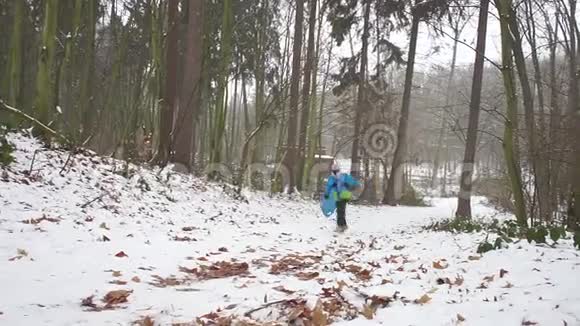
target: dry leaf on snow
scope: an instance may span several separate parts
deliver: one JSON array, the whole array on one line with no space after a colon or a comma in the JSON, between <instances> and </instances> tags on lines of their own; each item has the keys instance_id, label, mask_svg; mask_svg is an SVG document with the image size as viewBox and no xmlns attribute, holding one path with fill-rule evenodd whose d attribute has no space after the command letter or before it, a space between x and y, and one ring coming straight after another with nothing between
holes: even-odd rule
<instances>
[{"instance_id":1,"label":"dry leaf on snow","mask_svg":"<svg viewBox=\"0 0 580 326\"><path fill-rule=\"evenodd\" d=\"M446 263L442 261L436 261L438 262L433 262L433 268L438 269L444 269L448 268L449 265Z\"/></svg>"},{"instance_id":2,"label":"dry leaf on snow","mask_svg":"<svg viewBox=\"0 0 580 326\"><path fill-rule=\"evenodd\" d=\"M155 324L153 320L150 316L146 316L141 319L134 322L133 321L133 325L140 326L154 326Z\"/></svg>"},{"instance_id":3,"label":"dry leaf on snow","mask_svg":"<svg viewBox=\"0 0 580 326\"><path fill-rule=\"evenodd\" d=\"M466 320L465 317L464 318L461 314L457 314L457 320L460 322L464 322Z\"/></svg>"},{"instance_id":4,"label":"dry leaf on snow","mask_svg":"<svg viewBox=\"0 0 580 326\"><path fill-rule=\"evenodd\" d=\"M415 300L415 303L418 304L426 304L428 303L433 299L426 294L420 298Z\"/></svg>"},{"instance_id":5,"label":"dry leaf on snow","mask_svg":"<svg viewBox=\"0 0 580 326\"><path fill-rule=\"evenodd\" d=\"M317 278L319 275L319 273L317 272L300 272L295 275L302 281L308 281Z\"/></svg>"},{"instance_id":6,"label":"dry leaf on snow","mask_svg":"<svg viewBox=\"0 0 580 326\"><path fill-rule=\"evenodd\" d=\"M128 298L133 291L125 290L116 290L108 292L102 300L107 305L104 307L111 307L119 304L128 302L127 298Z\"/></svg>"},{"instance_id":7,"label":"dry leaf on snow","mask_svg":"<svg viewBox=\"0 0 580 326\"><path fill-rule=\"evenodd\" d=\"M224 278L235 276L248 274L249 266L246 262L238 263L221 261L209 266L201 265L197 268L190 269L185 267L180 267L180 271L186 273L195 275L198 279L203 280L213 279Z\"/></svg>"},{"instance_id":8,"label":"dry leaf on snow","mask_svg":"<svg viewBox=\"0 0 580 326\"><path fill-rule=\"evenodd\" d=\"M116 257L121 258L127 257L129 256L125 253L123 252L125 251L121 251L116 254L115 255Z\"/></svg>"},{"instance_id":9,"label":"dry leaf on snow","mask_svg":"<svg viewBox=\"0 0 580 326\"><path fill-rule=\"evenodd\" d=\"M112 274L113 277L119 277L123 274L119 271L113 271Z\"/></svg>"},{"instance_id":10,"label":"dry leaf on snow","mask_svg":"<svg viewBox=\"0 0 580 326\"><path fill-rule=\"evenodd\" d=\"M319 300L316 305L311 315L312 323L313 326L326 326L328 323L327 317L323 310L322 304L320 300Z\"/></svg>"},{"instance_id":11,"label":"dry leaf on snow","mask_svg":"<svg viewBox=\"0 0 580 326\"><path fill-rule=\"evenodd\" d=\"M476 261L481 259L481 256L470 256L469 255L468 260L472 261Z\"/></svg>"},{"instance_id":12,"label":"dry leaf on snow","mask_svg":"<svg viewBox=\"0 0 580 326\"><path fill-rule=\"evenodd\" d=\"M101 223L99 227L106 230L110 230L110 229L104 221L103 223Z\"/></svg>"},{"instance_id":13,"label":"dry leaf on snow","mask_svg":"<svg viewBox=\"0 0 580 326\"><path fill-rule=\"evenodd\" d=\"M131 280L136 283L140 283L141 281L139 277L138 276L134 276Z\"/></svg>"},{"instance_id":14,"label":"dry leaf on snow","mask_svg":"<svg viewBox=\"0 0 580 326\"><path fill-rule=\"evenodd\" d=\"M489 275L491 276L487 276L483 278L483 280L489 282L493 282L495 278L495 275Z\"/></svg>"},{"instance_id":15,"label":"dry leaf on snow","mask_svg":"<svg viewBox=\"0 0 580 326\"><path fill-rule=\"evenodd\" d=\"M363 308L361 312L362 315L369 320L372 320L374 317L374 313L375 315L376 308L374 308L370 305L365 304L364 306L363 304Z\"/></svg>"}]
</instances>

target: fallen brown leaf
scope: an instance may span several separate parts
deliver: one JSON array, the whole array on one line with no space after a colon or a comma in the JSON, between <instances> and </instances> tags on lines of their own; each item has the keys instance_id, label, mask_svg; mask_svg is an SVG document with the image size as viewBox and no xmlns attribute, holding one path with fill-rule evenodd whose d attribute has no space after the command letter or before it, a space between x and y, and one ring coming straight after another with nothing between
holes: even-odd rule
<instances>
[{"instance_id":1,"label":"fallen brown leaf","mask_svg":"<svg viewBox=\"0 0 580 326\"><path fill-rule=\"evenodd\" d=\"M153 320L150 316L146 316L141 319L134 322L133 325L140 326L153 326L155 325Z\"/></svg>"},{"instance_id":2,"label":"fallen brown leaf","mask_svg":"<svg viewBox=\"0 0 580 326\"><path fill-rule=\"evenodd\" d=\"M457 320L460 322L464 322L466 320L465 317L464 318L461 314L457 314Z\"/></svg>"},{"instance_id":3,"label":"fallen brown leaf","mask_svg":"<svg viewBox=\"0 0 580 326\"><path fill-rule=\"evenodd\" d=\"M224 247L222 247L217 250L220 252L228 252L228 249Z\"/></svg>"},{"instance_id":4,"label":"fallen brown leaf","mask_svg":"<svg viewBox=\"0 0 580 326\"><path fill-rule=\"evenodd\" d=\"M110 230L110 229L104 221L103 223L101 223L99 227L106 230Z\"/></svg>"},{"instance_id":5,"label":"fallen brown leaf","mask_svg":"<svg viewBox=\"0 0 580 326\"><path fill-rule=\"evenodd\" d=\"M316 305L313 311L312 312L311 317L312 325L315 326L326 326L328 323L327 317L325 313L323 311L323 306L320 300L319 300Z\"/></svg>"},{"instance_id":6,"label":"fallen brown leaf","mask_svg":"<svg viewBox=\"0 0 580 326\"><path fill-rule=\"evenodd\" d=\"M249 266L246 262L239 263L222 261L209 266L201 265L197 268L190 269L185 267L180 267L180 271L186 273L195 275L198 279L203 280L213 279L224 278L235 276L248 274Z\"/></svg>"},{"instance_id":7,"label":"fallen brown leaf","mask_svg":"<svg viewBox=\"0 0 580 326\"><path fill-rule=\"evenodd\" d=\"M104 307L111 307L119 304L128 302L127 298L129 297L132 292L132 289L131 291L127 290L115 290L107 293L102 300L107 305Z\"/></svg>"},{"instance_id":8,"label":"fallen brown leaf","mask_svg":"<svg viewBox=\"0 0 580 326\"><path fill-rule=\"evenodd\" d=\"M418 304L426 304L428 303L433 299L426 294L420 298L415 300L415 303Z\"/></svg>"},{"instance_id":9,"label":"fallen brown leaf","mask_svg":"<svg viewBox=\"0 0 580 326\"><path fill-rule=\"evenodd\" d=\"M433 268L438 269L444 269L448 268L448 263L447 265L444 261L442 264L442 261L436 261L438 262L433 262Z\"/></svg>"},{"instance_id":10,"label":"fallen brown leaf","mask_svg":"<svg viewBox=\"0 0 580 326\"><path fill-rule=\"evenodd\" d=\"M125 251L121 251L116 254L114 255L119 258L127 257L129 256L125 253L123 252Z\"/></svg>"},{"instance_id":11,"label":"fallen brown leaf","mask_svg":"<svg viewBox=\"0 0 580 326\"><path fill-rule=\"evenodd\" d=\"M372 320L374 317L374 313L375 315L376 308L374 308L370 305L365 304L364 306L363 304L363 308L361 312L362 315L369 320Z\"/></svg>"},{"instance_id":12,"label":"fallen brown leaf","mask_svg":"<svg viewBox=\"0 0 580 326\"><path fill-rule=\"evenodd\" d=\"M113 271L112 274L113 277L119 277L123 274L119 271Z\"/></svg>"},{"instance_id":13,"label":"fallen brown leaf","mask_svg":"<svg viewBox=\"0 0 580 326\"><path fill-rule=\"evenodd\" d=\"M481 259L481 256L470 256L469 255L468 260L472 261L476 261Z\"/></svg>"},{"instance_id":14,"label":"fallen brown leaf","mask_svg":"<svg viewBox=\"0 0 580 326\"><path fill-rule=\"evenodd\" d=\"M138 276L134 276L131 280L136 283L140 283L141 281L139 277Z\"/></svg>"},{"instance_id":15,"label":"fallen brown leaf","mask_svg":"<svg viewBox=\"0 0 580 326\"><path fill-rule=\"evenodd\" d=\"M483 280L489 282L493 282L495 278L495 275L489 275L491 276L487 276L483 278Z\"/></svg>"},{"instance_id":16,"label":"fallen brown leaf","mask_svg":"<svg viewBox=\"0 0 580 326\"><path fill-rule=\"evenodd\" d=\"M317 272L300 272L295 275L300 279L300 280L305 281L313 280L319 276L319 273Z\"/></svg>"}]
</instances>

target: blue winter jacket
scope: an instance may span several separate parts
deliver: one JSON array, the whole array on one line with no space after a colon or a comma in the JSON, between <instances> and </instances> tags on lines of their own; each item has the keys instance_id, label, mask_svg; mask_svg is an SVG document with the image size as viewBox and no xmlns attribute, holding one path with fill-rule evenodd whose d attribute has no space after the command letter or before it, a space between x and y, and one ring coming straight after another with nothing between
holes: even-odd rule
<instances>
[{"instance_id":1,"label":"blue winter jacket","mask_svg":"<svg viewBox=\"0 0 580 326\"><path fill-rule=\"evenodd\" d=\"M335 200L350 200L351 196L351 190L359 186L360 184L356 179L349 174L345 173L340 173L337 175L331 174L328 178L325 193L325 197L332 195L334 196Z\"/></svg>"}]
</instances>

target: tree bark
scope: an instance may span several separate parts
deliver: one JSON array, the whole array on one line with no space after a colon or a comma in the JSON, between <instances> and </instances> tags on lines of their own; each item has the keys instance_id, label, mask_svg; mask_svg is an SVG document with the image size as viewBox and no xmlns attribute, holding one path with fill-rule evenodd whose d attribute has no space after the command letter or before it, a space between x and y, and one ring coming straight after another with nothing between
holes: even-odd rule
<instances>
[{"instance_id":1,"label":"tree bark","mask_svg":"<svg viewBox=\"0 0 580 326\"><path fill-rule=\"evenodd\" d=\"M396 205L398 200L396 197L396 181L403 172L402 167L405 159L409 116L410 115L411 95L413 80L415 59L418 35L420 19L416 14L413 14L411 32L411 37L410 41L406 72L404 91L397 135L397 144L392 163L391 172L388 181L387 189L383 199L383 204Z\"/></svg>"},{"instance_id":2,"label":"tree bark","mask_svg":"<svg viewBox=\"0 0 580 326\"><path fill-rule=\"evenodd\" d=\"M502 73L506 95L507 109L505 124L503 145L505 158L515 204L515 213L518 223L523 226L527 226L527 220L519 159L517 153L518 153L517 142L514 132L518 130L518 101L516 91L513 62L512 56L513 52L513 44L510 32L509 19L511 12L512 4L512 0L495 0L500 18L502 47Z\"/></svg>"},{"instance_id":3,"label":"tree bark","mask_svg":"<svg viewBox=\"0 0 580 326\"><path fill-rule=\"evenodd\" d=\"M580 212L580 135L580 114L580 106L578 66L578 41L577 36L576 7L577 3L576 0L569 0L569 12L568 16L570 32L569 74L568 109L569 123L572 127L572 135L575 137L572 143L571 172L573 196L573 207L575 214L569 216L568 223L568 228L577 230L579 226L578 224Z\"/></svg>"},{"instance_id":4,"label":"tree bark","mask_svg":"<svg viewBox=\"0 0 580 326\"><path fill-rule=\"evenodd\" d=\"M9 105L18 107L20 103L20 93L22 85L22 68L23 70L22 62L23 52L22 54L24 40L23 35L23 26L25 19L25 0L15 0L15 8L12 34L11 35L9 55L8 72L7 81L5 86L8 90L8 96L7 100Z\"/></svg>"},{"instance_id":5,"label":"tree bark","mask_svg":"<svg viewBox=\"0 0 580 326\"><path fill-rule=\"evenodd\" d=\"M179 26L178 1L169 1L168 6L168 25L166 55L166 64L167 70L165 84L165 89L162 106L160 114L160 126L159 124L160 134L159 145L156 157L156 163L164 167L169 160L172 148L171 143L171 135L172 131L174 110L178 92L177 89L177 66L179 57L178 48Z\"/></svg>"},{"instance_id":6,"label":"tree bark","mask_svg":"<svg viewBox=\"0 0 580 326\"><path fill-rule=\"evenodd\" d=\"M37 119L45 124L49 124L54 106L54 97L52 85L54 84L51 78L55 59L55 41L57 26L58 6L59 0L46 0L45 4L44 19L42 35L42 46L40 51L36 84L37 90L35 108ZM45 130L34 130L34 134L42 138L47 141L49 135L45 133Z\"/></svg>"},{"instance_id":7,"label":"tree bark","mask_svg":"<svg viewBox=\"0 0 580 326\"><path fill-rule=\"evenodd\" d=\"M287 154L285 155L284 164L289 172L289 179L287 181L288 193L294 192L297 180L297 171L296 164L298 156L298 152L296 146L297 121L298 115L300 76L301 72L300 65L301 56L304 13L304 0L295 0L296 7L294 33L292 68L292 73L290 89L290 97L288 123L287 140L286 146Z\"/></svg>"},{"instance_id":8,"label":"tree bark","mask_svg":"<svg viewBox=\"0 0 580 326\"><path fill-rule=\"evenodd\" d=\"M224 0L223 9L220 55L220 68L218 80L216 101L214 107L210 120L210 163L220 163L221 159L223 144L223 136L225 129L225 124L227 113L227 108L228 104L227 97L229 71L231 55L231 44L233 28L233 23L232 0Z\"/></svg>"},{"instance_id":9,"label":"tree bark","mask_svg":"<svg viewBox=\"0 0 580 326\"><path fill-rule=\"evenodd\" d=\"M452 58L449 79L448 78L447 91L445 97L445 107L448 108L450 107L451 95L453 88L453 82L455 74L456 64L457 61L458 41L461 31L457 24L454 28L454 41ZM440 167L441 155L441 151L447 130L446 129L446 123L444 118L442 118L441 125L441 129L438 137L438 141L433 166L433 170L431 178L431 188L434 189L437 185L438 174ZM458 24L459 22L455 23Z\"/></svg>"},{"instance_id":10,"label":"tree bark","mask_svg":"<svg viewBox=\"0 0 580 326\"><path fill-rule=\"evenodd\" d=\"M547 178L545 171L540 161L536 130L536 125L534 109L534 97L531 85L529 81L525 59L522 47L522 37L521 37L515 11L510 8L509 23L512 39L513 50L521 87L524 106L524 113L526 124L526 128L528 139L528 153L532 168L532 172L534 176L534 191L537 195L541 220L547 221L549 218L548 202L547 201L549 196L544 182Z\"/></svg>"},{"instance_id":11,"label":"tree bark","mask_svg":"<svg viewBox=\"0 0 580 326\"><path fill-rule=\"evenodd\" d=\"M488 16L489 0L480 0L480 8L476 52L476 56L474 66L474 71L471 95L468 130L460 183L460 190L458 198L458 208L456 214L457 218L471 218L471 202L472 180L475 159L481 100L481 96L484 68L484 63L486 46L487 24Z\"/></svg>"},{"instance_id":12,"label":"tree bark","mask_svg":"<svg viewBox=\"0 0 580 326\"><path fill-rule=\"evenodd\" d=\"M311 104L313 94L310 93L312 73L314 63L315 45L315 35L316 22L317 0L309 0L310 7L308 29L308 41L306 59L304 70L304 76L302 94L302 107L300 123L299 143L300 159L298 163L297 176L297 188L301 191L305 179L304 172L306 161L306 141L310 111L310 102Z\"/></svg>"},{"instance_id":13,"label":"tree bark","mask_svg":"<svg viewBox=\"0 0 580 326\"><path fill-rule=\"evenodd\" d=\"M351 174L356 178L360 177L360 155L359 151L360 141L360 132L365 102L366 98L365 94L366 80L366 73L368 57L368 44L370 33L370 17L371 1L367 0L365 5L364 14L361 54L360 55L360 69L359 73L357 101L356 108L354 126L354 132L351 150Z\"/></svg>"},{"instance_id":14,"label":"tree bark","mask_svg":"<svg viewBox=\"0 0 580 326\"><path fill-rule=\"evenodd\" d=\"M188 23L186 39L185 43L184 74L181 92L179 101L174 140L175 148L174 162L183 164L190 172L193 168L195 153L195 128L197 123L201 102L201 78L203 54L203 0L190 0L188 8Z\"/></svg>"}]
</instances>

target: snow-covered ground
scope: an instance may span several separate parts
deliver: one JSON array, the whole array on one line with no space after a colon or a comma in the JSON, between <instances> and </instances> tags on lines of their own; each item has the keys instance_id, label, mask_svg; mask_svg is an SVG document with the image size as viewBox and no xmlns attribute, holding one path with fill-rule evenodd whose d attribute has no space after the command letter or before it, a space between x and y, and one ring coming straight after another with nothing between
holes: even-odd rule
<instances>
[{"instance_id":1,"label":"snow-covered ground","mask_svg":"<svg viewBox=\"0 0 580 326\"><path fill-rule=\"evenodd\" d=\"M346 213L351 227L345 234L335 234L333 220L323 218L316 203L270 196L259 193L246 193L247 202L237 199L222 188L191 177L163 171L133 167L129 179L113 172L124 170L119 161L76 154L63 170L68 152L38 151L30 174L32 157L39 144L21 135L12 135L17 162L2 172L0 186L0 325L129 325L139 320L141 325L208 324L260 325L274 321L282 325L324 325L330 323L341 325L580 325L580 254L565 240L551 248L522 242L478 257L474 252L486 234L453 234L422 231L432 220L452 217L455 207L454 199L432 199L433 206L420 208L394 207L349 206ZM497 214L478 199L474 209L476 215L491 217Z\"/></svg>"}]
</instances>

